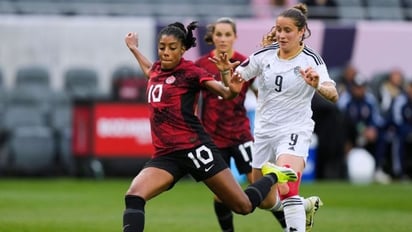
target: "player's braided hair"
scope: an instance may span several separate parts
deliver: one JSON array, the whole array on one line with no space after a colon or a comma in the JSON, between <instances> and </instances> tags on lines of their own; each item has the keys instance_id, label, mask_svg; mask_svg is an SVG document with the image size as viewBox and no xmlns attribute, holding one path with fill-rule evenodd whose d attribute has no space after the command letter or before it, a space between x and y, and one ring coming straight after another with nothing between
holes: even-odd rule
<instances>
[{"instance_id":1,"label":"player's braided hair","mask_svg":"<svg viewBox=\"0 0 412 232\"><path fill-rule=\"evenodd\" d=\"M177 22L170 24L161 30L159 34L159 38L163 35L172 35L176 37L177 39L181 41L187 52L191 47L195 47L196 45L196 39L193 34L193 30L197 28L197 22L193 20L185 29L185 27L182 23L178 22Z\"/></svg>"}]
</instances>

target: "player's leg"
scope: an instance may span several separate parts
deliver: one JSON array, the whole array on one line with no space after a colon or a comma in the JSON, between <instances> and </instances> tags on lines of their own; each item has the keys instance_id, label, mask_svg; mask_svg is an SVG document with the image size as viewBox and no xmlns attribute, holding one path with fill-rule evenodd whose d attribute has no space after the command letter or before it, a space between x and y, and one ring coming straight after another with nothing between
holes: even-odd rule
<instances>
[{"instance_id":1,"label":"player's leg","mask_svg":"<svg viewBox=\"0 0 412 232\"><path fill-rule=\"evenodd\" d=\"M126 193L125 200L125 209L123 215L123 232L141 232L144 230L145 216L145 203L152 198L165 191L173 186L174 180L173 176L168 172L164 170L154 167L147 167L142 170L139 173L133 180L129 188Z\"/></svg>"},{"instance_id":2,"label":"player's leg","mask_svg":"<svg viewBox=\"0 0 412 232\"><path fill-rule=\"evenodd\" d=\"M256 207L258 207L263 200L271 190L272 187L275 183L280 182L284 183L288 181L295 181L297 178L296 174L292 169L279 167L276 167L249 186L243 191L241 187L232 175L231 171L227 168L217 173L213 176L205 180L204 181L207 186L219 197L219 199L236 213L241 214L247 214L253 212Z\"/></svg>"},{"instance_id":3,"label":"player's leg","mask_svg":"<svg viewBox=\"0 0 412 232\"><path fill-rule=\"evenodd\" d=\"M256 139L252 147L253 153L252 151L253 158L251 166L253 167L252 172L252 176L251 181L253 182L263 176L261 168L268 161L275 162L275 158L274 154L276 154L275 146L272 145L276 142L272 139ZM258 208L269 210L272 213L284 231L286 230L286 225L282 205L278 197L276 187L273 187L268 195Z\"/></svg>"},{"instance_id":4,"label":"player's leg","mask_svg":"<svg viewBox=\"0 0 412 232\"><path fill-rule=\"evenodd\" d=\"M214 207L214 211L220 227L222 231L229 232L234 231L233 217L233 213L231 209L224 204L217 196L214 196L213 207ZM222 158L226 163L229 168L230 166L230 161L232 149L228 148L222 148L224 149L220 149Z\"/></svg>"},{"instance_id":5,"label":"player's leg","mask_svg":"<svg viewBox=\"0 0 412 232\"><path fill-rule=\"evenodd\" d=\"M283 154L278 157L277 162L278 166L286 166L291 168L295 170L298 176L298 181L281 184L278 187L280 199L281 199L285 216L285 220L287 225L287 230L301 232L305 231L305 224L306 218L305 209L303 203L303 199L299 195L299 189L301 178L301 174L304 168L304 158L299 156L287 154Z\"/></svg>"}]
</instances>

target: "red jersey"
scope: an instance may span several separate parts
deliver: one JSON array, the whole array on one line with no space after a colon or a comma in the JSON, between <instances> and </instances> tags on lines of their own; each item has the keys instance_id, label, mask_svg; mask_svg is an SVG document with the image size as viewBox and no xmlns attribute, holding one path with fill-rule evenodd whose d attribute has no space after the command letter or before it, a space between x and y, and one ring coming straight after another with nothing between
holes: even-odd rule
<instances>
[{"instance_id":1,"label":"red jersey","mask_svg":"<svg viewBox=\"0 0 412 232\"><path fill-rule=\"evenodd\" d=\"M231 100L225 100L209 91L202 91L202 107L200 116L206 132L209 133L217 147L222 148L229 147L253 140L252 131L251 133L250 123L244 103L246 97L246 93L253 82L249 81L248 82L244 82L243 87L238 96ZM215 75L216 80L220 81L221 77L215 64L208 60L208 57L213 57L214 55L213 51L203 56L195 62L198 66L203 68ZM235 52L230 60L231 62L238 61L243 62L247 57L237 52Z\"/></svg>"},{"instance_id":2,"label":"red jersey","mask_svg":"<svg viewBox=\"0 0 412 232\"><path fill-rule=\"evenodd\" d=\"M154 64L150 71L148 84L146 92L150 110L151 135L155 151L154 157L170 153L179 150L189 149L204 143L212 141L209 135L205 132L203 127L195 112L201 87L204 81L213 80L213 75L196 66L193 62L182 59L178 66L172 70L161 70L159 60Z\"/></svg>"}]
</instances>

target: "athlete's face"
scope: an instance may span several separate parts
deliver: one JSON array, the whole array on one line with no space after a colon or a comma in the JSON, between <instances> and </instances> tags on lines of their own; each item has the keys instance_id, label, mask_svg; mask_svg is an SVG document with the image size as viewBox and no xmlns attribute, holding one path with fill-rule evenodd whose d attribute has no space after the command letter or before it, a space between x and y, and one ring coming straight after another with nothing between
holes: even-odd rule
<instances>
[{"instance_id":1,"label":"athlete's face","mask_svg":"<svg viewBox=\"0 0 412 232\"><path fill-rule=\"evenodd\" d=\"M236 35L233 28L231 24L227 23L217 23L215 26L213 34L213 43L215 47L217 53L224 53L222 52L230 53L233 49L233 45L236 39Z\"/></svg>"},{"instance_id":2,"label":"athlete's face","mask_svg":"<svg viewBox=\"0 0 412 232\"><path fill-rule=\"evenodd\" d=\"M171 35L162 35L159 40L158 49L158 54L161 64L161 68L164 69L172 69L178 65L185 51L185 49L182 44L175 36Z\"/></svg>"},{"instance_id":3,"label":"athlete's face","mask_svg":"<svg viewBox=\"0 0 412 232\"><path fill-rule=\"evenodd\" d=\"M287 53L294 51L299 48L300 45L304 34L304 29L299 30L295 23L294 19L287 17L285 17L279 16L276 21L275 29L276 31L276 37L278 44L279 42L280 49Z\"/></svg>"}]
</instances>

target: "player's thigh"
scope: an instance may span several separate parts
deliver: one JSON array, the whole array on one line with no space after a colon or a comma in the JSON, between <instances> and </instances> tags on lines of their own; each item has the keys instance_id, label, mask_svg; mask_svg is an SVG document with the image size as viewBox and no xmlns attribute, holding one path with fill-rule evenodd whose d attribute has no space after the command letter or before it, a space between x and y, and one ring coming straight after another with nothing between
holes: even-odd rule
<instances>
[{"instance_id":1,"label":"player's thigh","mask_svg":"<svg viewBox=\"0 0 412 232\"><path fill-rule=\"evenodd\" d=\"M251 211L251 205L250 201L248 197L233 176L229 168L227 168L207 179L203 181L209 188L220 200L234 211L238 213L247 213Z\"/></svg>"},{"instance_id":2,"label":"player's thigh","mask_svg":"<svg viewBox=\"0 0 412 232\"><path fill-rule=\"evenodd\" d=\"M305 166L305 158L306 157L293 154L287 154L284 153L279 155L276 163L279 166L287 166L298 172L302 173Z\"/></svg>"},{"instance_id":3,"label":"player's thigh","mask_svg":"<svg viewBox=\"0 0 412 232\"><path fill-rule=\"evenodd\" d=\"M134 178L127 192L128 195L136 195L141 197L147 201L161 193L169 189L169 187L173 185L174 178L170 173L164 170L154 167L148 167L141 170L138 175Z\"/></svg>"},{"instance_id":4,"label":"player's thigh","mask_svg":"<svg viewBox=\"0 0 412 232\"><path fill-rule=\"evenodd\" d=\"M271 139L256 139L252 147L252 167L257 169L261 169L262 166L267 162L274 162L275 160L275 156L276 152L275 147L276 149L275 143L274 145L275 141L272 137Z\"/></svg>"}]
</instances>

